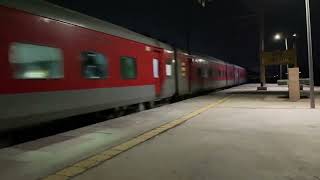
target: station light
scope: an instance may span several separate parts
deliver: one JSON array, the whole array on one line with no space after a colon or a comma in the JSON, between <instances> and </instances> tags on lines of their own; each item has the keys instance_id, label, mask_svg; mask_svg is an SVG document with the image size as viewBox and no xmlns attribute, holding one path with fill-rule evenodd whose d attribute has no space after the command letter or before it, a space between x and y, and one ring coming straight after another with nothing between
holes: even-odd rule
<instances>
[{"instance_id":1,"label":"station light","mask_svg":"<svg viewBox=\"0 0 320 180\"><path fill-rule=\"evenodd\" d=\"M281 40L282 39L281 34L276 34L274 37L275 40Z\"/></svg>"},{"instance_id":2,"label":"station light","mask_svg":"<svg viewBox=\"0 0 320 180\"><path fill-rule=\"evenodd\" d=\"M211 2L211 0L198 0L198 2L202 7L206 7L209 2Z\"/></svg>"}]
</instances>

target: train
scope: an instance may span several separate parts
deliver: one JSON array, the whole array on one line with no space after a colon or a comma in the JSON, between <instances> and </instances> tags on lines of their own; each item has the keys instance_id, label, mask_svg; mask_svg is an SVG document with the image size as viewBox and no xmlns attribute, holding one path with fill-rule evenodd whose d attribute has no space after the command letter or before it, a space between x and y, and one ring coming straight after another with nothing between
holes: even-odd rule
<instances>
[{"instance_id":1,"label":"train","mask_svg":"<svg viewBox=\"0 0 320 180\"><path fill-rule=\"evenodd\" d=\"M246 82L246 70L241 67L212 57L189 54L170 45L110 23L40 0L0 0L0 22L3 24L0 29L0 123L1 121L0 132L3 132L78 115L140 104L153 103L164 99L168 99L226 87L239 85Z\"/></svg>"}]
</instances>

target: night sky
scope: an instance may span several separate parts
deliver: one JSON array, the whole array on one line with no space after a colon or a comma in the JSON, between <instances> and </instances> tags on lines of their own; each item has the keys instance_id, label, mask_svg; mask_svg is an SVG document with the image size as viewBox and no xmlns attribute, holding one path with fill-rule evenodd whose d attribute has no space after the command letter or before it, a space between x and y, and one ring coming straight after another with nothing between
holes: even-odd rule
<instances>
[{"instance_id":1,"label":"night sky","mask_svg":"<svg viewBox=\"0 0 320 180\"><path fill-rule=\"evenodd\" d=\"M259 18L255 15L265 11L265 29L266 51L271 51L285 48L284 42L275 42L272 35L278 32L293 33L298 33L297 43L299 64L303 77L307 77L308 73L305 18L304 0L211 0L206 7L200 6L196 0L141 0L127 1L75 0L48 0L54 3L80 12L124 27L170 44L182 49L188 50L187 39L189 33L190 37L190 51L202 54L206 54L220 59L246 67L249 71L255 72L259 72L259 62L258 58L259 44ZM320 7L320 0L311 0L312 16L315 71L316 80L319 84L320 78L320 11L316 12ZM273 75L277 74L278 67L268 68L268 75ZM289 42L290 47L293 43L293 38Z\"/></svg>"}]
</instances>

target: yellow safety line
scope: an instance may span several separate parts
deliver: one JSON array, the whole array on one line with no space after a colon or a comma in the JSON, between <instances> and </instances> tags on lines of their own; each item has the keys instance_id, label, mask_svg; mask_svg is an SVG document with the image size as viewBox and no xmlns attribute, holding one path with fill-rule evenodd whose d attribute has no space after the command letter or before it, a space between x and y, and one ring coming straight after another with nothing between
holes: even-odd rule
<instances>
[{"instance_id":1,"label":"yellow safety line","mask_svg":"<svg viewBox=\"0 0 320 180\"><path fill-rule=\"evenodd\" d=\"M231 96L229 96L222 99L215 103L210 104L193 112L165 124L159 127L144 133L134 138L119 145L113 147L95 155L86 159L80 161L57 172L42 179L45 180L66 180L72 178L85 172L92 168L101 164L106 161L111 159L128 150L142 143L147 141L152 138L169 130L184 123L189 120L208 110L217 106L227 101Z\"/></svg>"}]
</instances>

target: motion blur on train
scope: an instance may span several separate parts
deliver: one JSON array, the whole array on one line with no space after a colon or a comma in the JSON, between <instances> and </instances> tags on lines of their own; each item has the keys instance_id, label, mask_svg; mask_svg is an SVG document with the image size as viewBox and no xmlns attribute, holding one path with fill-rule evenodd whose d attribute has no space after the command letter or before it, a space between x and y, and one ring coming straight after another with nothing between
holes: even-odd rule
<instances>
[{"instance_id":1,"label":"motion blur on train","mask_svg":"<svg viewBox=\"0 0 320 180\"><path fill-rule=\"evenodd\" d=\"M73 116L110 109L123 108L133 105L144 104L152 104L157 101L188 95L215 89L238 85L246 82L246 69L211 57L193 55L176 49L169 45L107 22L103 21L39 0L0 0L0 20L2 24L0 31L0 132L6 131Z\"/></svg>"}]
</instances>

